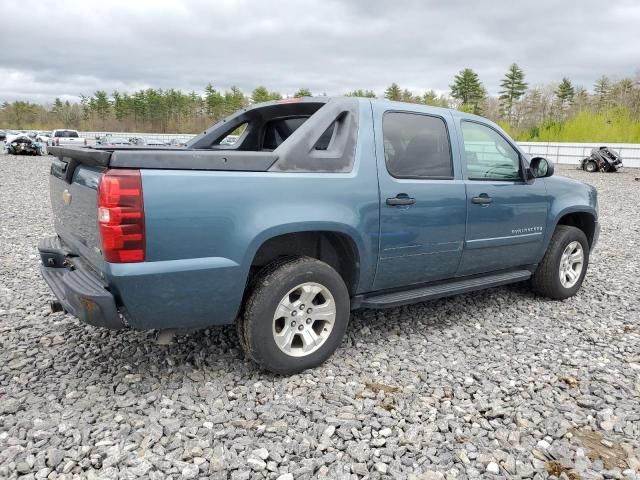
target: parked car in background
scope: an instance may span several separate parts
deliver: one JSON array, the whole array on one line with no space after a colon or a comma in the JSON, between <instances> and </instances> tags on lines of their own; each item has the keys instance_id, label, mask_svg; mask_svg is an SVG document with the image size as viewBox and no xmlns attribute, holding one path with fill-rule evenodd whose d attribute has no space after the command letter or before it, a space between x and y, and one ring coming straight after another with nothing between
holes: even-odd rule
<instances>
[{"instance_id":1,"label":"parked car in background","mask_svg":"<svg viewBox=\"0 0 640 480\"><path fill-rule=\"evenodd\" d=\"M7 143L12 142L10 141L18 136L22 135L22 133L18 131L14 130L6 130L5 141Z\"/></svg>"},{"instance_id":2,"label":"parked car in background","mask_svg":"<svg viewBox=\"0 0 640 480\"><path fill-rule=\"evenodd\" d=\"M145 145L148 146L160 146L164 147L168 146L168 143L156 138L146 138L145 141Z\"/></svg>"},{"instance_id":3,"label":"parked car in background","mask_svg":"<svg viewBox=\"0 0 640 480\"><path fill-rule=\"evenodd\" d=\"M130 143L137 146L156 146L163 147L167 146L167 143L161 140L157 139L153 137L134 137L129 139Z\"/></svg>"},{"instance_id":4,"label":"parked car in background","mask_svg":"<svg viewBox=\"0 0 640 480\"><path fill-rule=\"evenodd\" d=\"M238 135L234 135L230 134L220 141L220 145L225 146L231 146L235 144L238 141L239 137Z\"/></svg>"},{"instance_id":5,"label":"parked car in background","mask_svg":"<svg viewBox=\"0 0 640 480\"><path fill-rule=\"evenodd\" d=\"M10 141L6 142L4 148L6 153L16 155L47 155L47 148L46 143L40 142L26 134L21 134L12 137Z\"/></svg>"},{"instance_id":6,"label":"parked car in background","mask_svg":"<svg viewBox=\"0 0 640 480\"><path fill-rule=\"evenodd\" d=\"M581 161L581 168L588 172L615 172L621 170L623 166L622 158L618 152L605 146L592 149L591 154Z\"/></svg>"},{"instance_id":7,"label":"parked car in background","mask_svg":"<svg viewBox=\"0 0 640 480\"><path fill-rule=\"evenodd\" d=\"M82 146L87 145L87 139L81 138L76 130L62 129L57 129L52 131L52 135L50 139L50 145L55 146Z\"/></svg>"},{"instance_id":8,"label":"parked car in background","mask_svg":"<svg viewBox=\"0 0 640 480\"><path fill-rule=\"evenodd\" d=\"M186 146L187 142L181 139L173 138L168 143L169 146L182 147Z\"/></svg>"},{"instance_id":9,"label":"parked car in background","mask_svg":"<svg viewBox=\"0 0 640 480\"><path fill-rule=\"evenodd\" d=\"M38 132L36 135L35 139L39 142L44 143L48 145L50 140L52 136L52 132Z\"/></svg>"},{"instance_id":10,"label":"parked car in background","mask_svg":"<svg viewBox=\"0 0 640 480\"><path fill-rule=\"evenodd\" d=\"M108 139L113 135L110 134L106 134L102 136L97 136L95 137L96 145L103 145L108 143Z\"/></svg>"},{"instance_id":11,"label":"parked car in background","mask_svg":"<svg viewBox=\"0 0 640 480\"><path fill-rule=\"evenodd\" d=\"M43 276L57 297L51 309L66 311L93 325L112 328L165 329L192 329L236 322L239 342L247 357L273 372L292 374L321 364L341 344L353 308L386 308L528 280L536 293L556 300L571 297L579 291L599 232L597 192L591 185L554 175L553 164L540 157L530 159L499 126L484 118L457 111L414 104L359 98L308 98L254 105L224 119L190 141L185 149L138 149L104 146L89 148L55 148L50 174L51 201L56 235L39 242ZM220 144L242 125L249 125L232 146Z\"/></svg>"},{"instance_id":12,"label":"parked car in background","mask_svg":"<svg viewBox=\"0 0 640 480\"><path fill-rule=\"evenodd\" d=\"M99 144L101 145L106 146L121 146L132 145L131 140L123 137L110 136L106 136L105 138L104 136L104 143Z\"/></svg>"}]
</instances>

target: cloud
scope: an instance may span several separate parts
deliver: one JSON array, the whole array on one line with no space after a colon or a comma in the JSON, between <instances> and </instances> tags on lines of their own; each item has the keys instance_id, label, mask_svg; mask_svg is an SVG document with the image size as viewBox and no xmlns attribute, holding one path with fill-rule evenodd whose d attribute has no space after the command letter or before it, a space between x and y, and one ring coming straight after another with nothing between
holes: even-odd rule
<instances>
[{"instance_id":1,"label":"cloud","mask_svg":"<svg viewBox=\"0 0 640 480\"><path fill-rule=\"evenodd\" d=\"M565 76L589 89L602 73L618 78L634 75L640 63L637 30L640 8L634 0L603 2L599 0L540 0L533 3L493 0L489 2L397 0L342 0L198 1L118 0L107 2L81 1L4 0L0 38L0 101L19 99L50 101L56 97L72 99L99 89L132 91L146 86L201 91L209 81L222 90L235 84L247 92L260 84L289 95L304 86L316 93L342 94L358 87L382 92L393 81L416 92L431 89L446 92L454 75L466 66L475 69L491 94L497 92L500 78L510 63L517 62L524 70L531 85L558 81Z\"/></svg>"}]
</instances>

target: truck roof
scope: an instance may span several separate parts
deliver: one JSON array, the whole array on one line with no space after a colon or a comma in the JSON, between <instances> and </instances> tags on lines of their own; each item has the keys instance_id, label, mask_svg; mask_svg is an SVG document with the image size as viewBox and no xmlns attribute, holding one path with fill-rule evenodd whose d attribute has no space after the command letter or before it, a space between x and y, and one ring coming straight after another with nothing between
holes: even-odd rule
<instances>
[{"instance_id":1,"label":"truck roof","mask_svg":"<svg viewBox=\"0 0 640 480\"><path fill-rule=\"evenodd\" d=\"M396 109L406 111L424 112L428 111L433 113L438 112L442 113L446 112L450 112L454 117L480 120L494 124L485 117L465 112L450 108L439 107L407 102L395 101L386 99L363 97L337 96L318 96L316 97L303 97L289 98L253 104L241 111L249 111L267 106L291 103L327 103L339 100L354 99L363 102L371 102L371 104L379 104L388 109Z\"/></svg>"}]
</instances>

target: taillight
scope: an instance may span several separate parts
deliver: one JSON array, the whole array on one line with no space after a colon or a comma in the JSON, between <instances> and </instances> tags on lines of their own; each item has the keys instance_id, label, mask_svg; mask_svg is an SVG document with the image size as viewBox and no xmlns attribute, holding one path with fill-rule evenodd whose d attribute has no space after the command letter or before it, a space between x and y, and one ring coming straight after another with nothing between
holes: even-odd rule
<instances>
[{"instance_id":1,"label":"taillight","mask_svg":"<svg viewBox=\"0 0 640 480\"><path fill-rule=\"evenodd\" d=\"M85 147L87 144L87 140L85 137L84 142Z\"/></svg>"},{"instance_id":2,"label":"taillight","mask_svg":"<svg viewBox=\"0 0 640 480\"><path fill-rule=\"evenodd\" d=\"M143 196L140 171L135 169L112 169L106 171L102 176L98 188L98 222L104 259L108 262L116 263L141 262L145 261L145 230Z\"/></svg>"}]
</instances>

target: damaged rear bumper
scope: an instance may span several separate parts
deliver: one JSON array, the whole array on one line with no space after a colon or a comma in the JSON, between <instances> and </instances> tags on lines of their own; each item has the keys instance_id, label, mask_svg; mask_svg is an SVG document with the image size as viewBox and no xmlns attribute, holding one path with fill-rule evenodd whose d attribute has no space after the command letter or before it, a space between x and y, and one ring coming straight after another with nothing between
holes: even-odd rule
<instances>
[{"instance_id":1,"label":"damaged rear bumper","mask_svg":"<svg viewBox=\"0 0 640 480\"><path fill-rule=\"evenodd\" d=\"M42 262L41 273L64 310L87 324L114 329L119 329L125 326L123 319L117 308L113 295L107 290L106 286L94 271L78 262L73 261L78 257L70 256L70 252L65 249L59 238L55 236L42 239L39 243L38 248Z\"/></svg>"}]
</instances>

